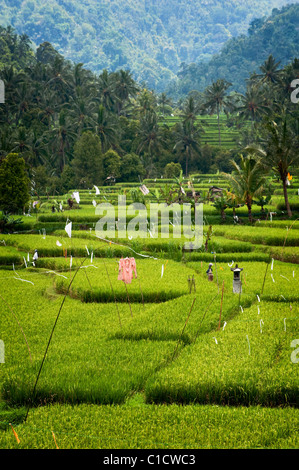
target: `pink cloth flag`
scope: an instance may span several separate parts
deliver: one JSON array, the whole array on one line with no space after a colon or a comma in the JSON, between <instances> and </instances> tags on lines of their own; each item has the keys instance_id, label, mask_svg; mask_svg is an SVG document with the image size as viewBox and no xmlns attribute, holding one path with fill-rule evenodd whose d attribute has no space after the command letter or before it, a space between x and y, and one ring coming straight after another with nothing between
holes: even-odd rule
<instances>
[{"instance_id":1,"label":"pink cloth flag","mask_svg":"<svg viewBox=\"0 0 299 470\"><path fill-rule=\"evenodd\" d=\"M129 258L128 257L126 258L121 258L119 261L119 265L118 280L123 280L126 284L130 284L133 278L133 272L136 280L137 276L137 271L136 262L134 258L133 257Z\"/></svg>"}]
</instances>

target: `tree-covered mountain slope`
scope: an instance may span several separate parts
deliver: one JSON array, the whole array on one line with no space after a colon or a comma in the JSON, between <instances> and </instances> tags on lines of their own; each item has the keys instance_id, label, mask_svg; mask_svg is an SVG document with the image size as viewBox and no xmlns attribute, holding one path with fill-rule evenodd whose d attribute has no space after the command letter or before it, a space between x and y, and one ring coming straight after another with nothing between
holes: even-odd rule
<instances>
[{"instance_id":1,"label":"tree-covered mountain slope","mask_svg":"<svg viewBox=\"0 0 299 470\"><path fill-rule=\"evenodd\" d=\"M28 35L36 46L46 41L51 43L65 58L84 63L86 67L96 72L100 72L105 68L111 71L121 68L130 69L138 82L146 81L147 85L160 91L164 89L166 84L175 77L181 63L189 63L207 60L220 50L227 40L241 34L245 34L252 20L270 14L272 8L288 4L292 0L234 0L230 2L222 0L131 0L0 0L0 26L12 25L18 33Z\"/></svg>"},{"instance_id":2,"label":"tree-covered mountain slope","mask_svg":"<svg viewBox=\"0 0 299 470\"><path fill-rule=\"evenodd\" d=\"M246 88L246 81L251 73L260 73L259 67L266 60L270 54L283 66L298 56L299 46L299 4L293 4L282 8L273 10L270 16L254 20L251 24L247 35L241 35L226 42L220 52L207 62L199 62L191 64L182 64L181 69L178 73L178 78L171 83L166 91L174 97L179 97L187 94L192 90L203 91L206 87L219 78L223 78L232 83L232 89L243 93Z\"/></svg>"}]
</instances>

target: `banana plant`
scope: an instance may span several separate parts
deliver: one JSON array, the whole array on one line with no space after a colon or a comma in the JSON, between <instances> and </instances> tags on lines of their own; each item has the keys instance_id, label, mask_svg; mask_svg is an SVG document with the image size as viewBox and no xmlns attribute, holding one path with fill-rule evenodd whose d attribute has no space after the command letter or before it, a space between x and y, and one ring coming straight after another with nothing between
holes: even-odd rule
<instances>
[{"instance_id":1,"label":"banana plant","mask_svg":"<svg viewBox=\"0 0 299 470\"><path fill-rule=\"evenodd\" d=\"M260 196L257 200L254 201L257 206L261 207L261 213L264 215L267 211L263 208L270 203L271 199L271 194L270 194L263 196L265 195Z\"/></svg>"},{"instance_id":2,"label":"banana plant","mask_svg":"<svg viewBox=\"0 0 299 470\"><path fill-rule=\"evenodd\" d=\"M227 201L228 207L233 209L233 216L235 219L236 215L236 209L241 206L240 201L237 195L232 192L228 191L227 191L226 195L227 197Z\"/></svg>"},{"instance_id":3,"label":"banana plant","mask_svg":"<svg viewBox=\"0 0 299 470\"><path fill-rule=\"evenodd\" d=\"M221 218L223 220L227 219L226 218L225 210L229 207L229 205L228 198L226 194L222 194L221 196L216 198L212 205L220 212Z\"/></svg>"}]
</instances>

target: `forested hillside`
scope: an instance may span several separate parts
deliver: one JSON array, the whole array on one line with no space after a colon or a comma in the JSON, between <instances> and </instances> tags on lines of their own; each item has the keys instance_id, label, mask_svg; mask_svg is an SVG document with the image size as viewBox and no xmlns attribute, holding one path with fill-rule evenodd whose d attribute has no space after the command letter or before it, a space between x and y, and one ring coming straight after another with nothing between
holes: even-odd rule
<instances>
[{"instance_id":1,"label":"forested hillside","mask_svg":"<svg viewBox=\"0 0 299 470\"><path fill-rule=\"evenodd\" d=\"M130 71L121 69L115 72L104 70L99 74L95 74L80 63L72 63L57 52L50 43L44 42L33 52L28 36L18 36L12 27L0 28L0 77L5 86L5 103L0 105L0 162L10 154L20 154L24 159L27 170L36 183L35 190L61 193L73 187L87 188L94 184L106 182L111 176L118 181L138 181L139 177L159 178L163 175L167 177L182 169L187 176L190 171L205 173L230 170L230 160L246 145L256 141L265 130L264 124L276 118L275 113L282 113L287 110L292 118L290 126L291 143L295 142L298 116L298 105L290 101L291 83L298 75L299 62L297 58L282 69L271 54L259 68L260 74L248 81L248 88L245 95L236 94L225 80L219 79L200 94L192 94L174 104L165 93L157 93L142 86L134 80Z\"/></svg>"},{"instance_id":2,"label":"forested hillside","mask_svg":"<svg viewBox=\"0 0 299 470\"><path fill-rule=\"evenodd\" d=\"M199 0L122 0L50 0L0 0L1 26L13 25L18 33L28 35L36 46L46 41L51 43L65 58L84 63L86 67L96 72L100 72L105 68L112 71L122 68L131 70L135 79L139 82L145 81L148 86L159 91L165 90L166 84L175 77L181 63L199 62L211 58L231 38L246 33L251 21L269 14L274 7L280 7L289 3L298 3L298 1L280 0L236 0L229 2L222 0L203 1Z\"/></svg>"},{"instance_id":3,"label":"forested hillside","mask_svg":"<svg viewBox=\"0 0 299 470\"><path fill-rule=\"evenodd\" d=\"M299 36L299 5L291 5L278 10L273 10L271 16L253 21L248 31L248 35L241 35L226 42L220 53L214 55L210 61L202 63L183 64L178 74L178 80L174 80L167 89L168 93L175 97L179 97L186 94L192 90L202 91L209 85L220 77L232 83L232 87L235 91L244 92L246 88L246 80L249 74L256 72L258 73L260 64L265 61L271 53L281 65L284 65L298 56Z\"/></svg>"}]
</instances>

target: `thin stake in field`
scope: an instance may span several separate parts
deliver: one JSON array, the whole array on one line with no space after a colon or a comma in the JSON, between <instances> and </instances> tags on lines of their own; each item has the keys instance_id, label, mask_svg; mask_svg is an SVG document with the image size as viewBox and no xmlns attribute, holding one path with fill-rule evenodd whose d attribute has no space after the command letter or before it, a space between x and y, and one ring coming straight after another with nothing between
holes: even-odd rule
<instances>
[{"instance_id":1,"label":"thin stake in field","mask_svg":"<svg viewBox=\"0 0 299 470\"><path fill-rule=\"evenodd\" d=\"M248 352L250 356L250 344L249 339L247 334L246 336L248 344Z\"/></svg>"},{"instance_id":2,"label":"thin stake in field","mask_svg":"<svg viewBox=\"0 0 299 470\"><path fill-rule=\"evenodd\" d=\"M176 347L172 356L171 361L172 362L174 358L180 342L183 335L185 329L189 320L196 298L193 299L192 305L187 318L186 320L180 336L177 343Z\"/></svg>"},{"instance_id":3,"label":"thin stake in field","mask_svg":"<svg viewBox=\"0 0 299 470\"><path fill-rule=\"evenodd\" d=\"M222 290L221 301L220 312L219 319L218 330L220 330L221 319L222 311L223 302L224 288L224 282L223 280Z\"/></svg>"},{"instance_id":4,"label":"thin stake in field","mask_svg":"<svg viewBox=\"0 0 299 470\"><path fill-rule=\"evenodd\" d=\"M110 285L114 298L115 303L117 310L120 326L121 327L122 327L120 315L116 298L115 294L111 281L107 267L103 257L103 261L106 271L107 275Z\"/></svg>"},{"instance_id":5,"label":"thin stake in field","mask_svg":"<svg viewBox=\"0 0 299 470\"><path fill-rule=\"evenodd\" d=\"M93 288L90 281L88 276L86 270L84 270L86 278L87 278L89 285L91 289L92 291L93 289Z\"/></svg>"},{"instance_id":6,"label":"thin stake in field","mask_svg":"<svg viewBox=\"0 0 299 470\"><path fill-rule=\"evenodd\" d=\"M8 424L10 425L14 435L16 439L18 444L20 443L20 440L18 436L11 423Z\"/></svg>"},{"instance_id":7,"label":"thin stake in field","mask_svg":"<svg viewBox=\"0 0 299 470\"><path fill-rule=\"evenodd\" d=\"M195 282L194 275L193 275L191 280L190 276L188 277L189 293L193 292L192 291L192 287L195 293L196 291L196 287Z\"/></svg>"},{"instance_id":8,"label":"thin stake in field","mask_svg":"<svg viewBox=\"0 0 299 470\"><path fill-rule=\"evenodd\" d=\"M217 282L218 292L219 294L219 284L218 277L217 266L216 259L216 255L214 252L214 260L216 272L216 278Z\"/></svg>"},{"instance_id":9,"label":"thin stake in field","mask_svg":"<svg viewBox=\"0 0 299 470\"><path fill-rule=\"evenodd\" d=\"M267 273L269 266L272 256L271 252L269 258L269 259L267 264L265 273L264 277L261 291L261 296L263 293L264 287Z\"/></svg>"},{"instance_id":10,"label":"thin stake in field","mask_svg":"<svg viewBox=\"0 0 299 470\"><path fill-rule=\"evenodd\" d=\"M200 323L199 326L199 327L195 335L193 342L195 343L197 338L198 337L201 325L204 319L206 314L210 307L213 303L216 298L219 294L217 293L213 298L208 306L205 311L202 318Z\"/></svg>"},{"instance_id":11,"label":"thin stake in field","mask_svg":"<svg viewBox=\"0 0 299 470\"><path fill-rule=\"evenodd\" d=\"M130 308L131 315L133 318L133 315L130 301L128 291L127 286L125 281L123 281L125 286L127 296L127 300Z\"/></svg>"},{"instance_id":12,"label":"thin stake in field","mask_svg":"<svg viewBox=\"0 0 299 470\"><path fill-rule=\"evenodd\" d=\"M55 435L53 431L51 431L52 433L53 439L55 443L56 447L56 449L60 449L59 448L56 441Z\"/></svg>"},{"instance_id":13,"label":"thin stake in field","mask_svg":"<svg viewBox=\"0 0 299 470\"><path fill-rule=\"evenodd\" d=\"M240 279L240 283L241 287L239 291L239 303L238 307L240 311L240 307L242 312L243 312L243 309L241 305L241 300L242 284L242 275L241 273Z\"/></svg>"},{"instance_id":14,"label":"thin stake in field","mask_svg":"<svg viewBox=\"0 0 299 470\"><path fill-rule=\"evenodd\" d=\"M86 260L86 256L82 262L77 269L73 277L70 282L59 309L56 319L51 332L45 352L41 363L35 383L33 388L31 401L33 402L35 395L37 384L43 367L48 350L58 321L62 308L65 302L67 296L70 290L72 284L79 270L82 266ZM24 422L26 423L28 416L30 407L29 403L28 406Z\"/></svg>"}]
</instances>

